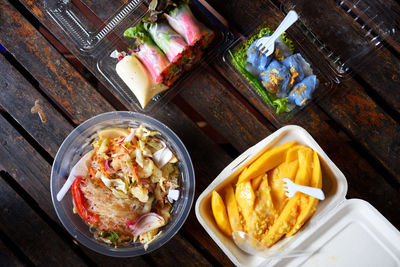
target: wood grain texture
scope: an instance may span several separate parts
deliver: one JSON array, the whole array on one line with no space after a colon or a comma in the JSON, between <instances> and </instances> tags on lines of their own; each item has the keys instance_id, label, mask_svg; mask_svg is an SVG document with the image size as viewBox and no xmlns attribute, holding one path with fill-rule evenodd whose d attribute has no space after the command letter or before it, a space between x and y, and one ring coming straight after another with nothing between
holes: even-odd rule
<instances>
[{"instance_id":1,"label":"wood grain texture","mask_svg":"<svg viewBox=\"0 0 400 267\"><path fill-rule=\"evenodd\" d=\"M42 147L53 157L66 136L72 131L73 126L66 121L57 111L31 84L5 59L3 55L0 55L0 84L4 87L0 91L0 106L8 112ZM43 123L37 113L32 113L31 110L37 100L39 100L39 104L42 108L42 111L46 117L47 121Z\"/></svg>"},{"instance_id":2,"label":"wood grain texture","mask_svg":"<svg viewBox=\"0 0 400 267\"><path fill-rule=\"evenodd\" d=\"M90 86L81 75L78 74L74 69L42 36L16 9L5 0L0 0L0 19L2 23L0 30L0 43L17 58L21 65L23 65L45 90L49 97L55 100L74 122L77 123L98 114L98 110L111 109L110 104L102 101L99 93L94 90L88 90ZM65 99L71 99L72 103L65 101Z\"/></svg>"},{"instance_id":3,"label":"wood grain texture","mask_svg":"<svg viewBox=\"0 0 400 267\"><path fill-rule=\"evenodd\" d=\"M3 179L0 179L0 207L1 213L0 225L2 229L14 242L25 255L36 265L56 265L62 262L68 265L79 266L86 266L83 262L61 238L36 214L30 208L18 195L13 189L9 187ZM57 253L47 253L53 251Z\"/></svg>"},{"instance_id":4,"label":"wood grain texture","mask_svg":"<svg viewBox=\"0 0 400 267\"><path fill-rule=\"evenodd\" d=\"M9 244L6 245L1 239L0 241L0 261L2 266L8 266L13 267L26 266L27 264L20 261L20 259L15 256L13 251L10 249L8 247Z\"/></svg>"}]
</instances>

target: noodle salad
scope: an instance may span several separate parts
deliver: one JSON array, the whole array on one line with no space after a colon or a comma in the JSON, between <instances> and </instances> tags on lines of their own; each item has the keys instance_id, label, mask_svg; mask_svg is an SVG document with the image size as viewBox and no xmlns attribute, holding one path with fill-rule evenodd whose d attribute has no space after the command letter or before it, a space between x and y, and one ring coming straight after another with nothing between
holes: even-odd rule
<instances>
[{"instance_id":1,"label":"noodle salad","mask_svg":"<svg viewBox=\"0 0 400 267\"><path fill-rule=\"evenodd\" d=\"M115 246L139 242L145 245L145 248L162 233L160 228L168 223L173 202L179 198L179 178L180 174L177 164L178 160L172 152L159 137L160 133L156 131L151 131L141 125L136 129L109 128L99 131L98 136L92 144L94 149L87 154L76 164L83 164L87 174L76 177L71 187L74 203L74 210L82 219L88 223L92 230L96 239Z\"/></svg>"}]
</instances>

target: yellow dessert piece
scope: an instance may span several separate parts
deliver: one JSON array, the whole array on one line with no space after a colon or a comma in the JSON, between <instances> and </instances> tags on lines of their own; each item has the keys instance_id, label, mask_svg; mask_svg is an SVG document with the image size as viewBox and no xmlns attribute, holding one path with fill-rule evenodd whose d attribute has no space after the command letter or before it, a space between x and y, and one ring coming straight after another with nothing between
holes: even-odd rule
<instances>
[{"instance_id":1,"label":"yellow dessert piece","mask_svg":"<svg viewBox=\"0 0 400 267\"><path fill-rule=\"evenodd\" d=\"M227 213L224 202L223 201L220 195L214 190L212 193L212 197L211 202L212 210L215 220L217 224L220 229L225 235L230 236L232 232Z\"/></svg>"},{"instance_id":2,"label":"yellow dessert piece","mask_svg":"<svg viewBox=\"0 0 400 267\"><path fill-rule=\"evenodd\" d=\"M258 190L255 192L256 198L254 206L254 210L252 215L251 228L250 234L258 240L261 240L261 238L264 234L274 222L278 214L276 213L270 193L271 191L268 180L268 175L263 175L261 184Z\"/></svg>"},{"instance_id":3,"label":"yellow dessert piece","mask_svg":"<svg viewBox=\"0 0 400 267\"><path fill-rule=\"evenodd\" d=\"M237 185L235 195L239 210L239 211L243 216L245 223L246 227L245 228L248 233L251 227L251 218L252 216L255 199L255 195L251 185L251 181L247 181Z\"/></svg>"},{"instance_id":4,"label":"yellow dessert piece","mask_svg":"<svg viewBox=\"0 0 400 267\"><path fill-rule=\"evenodd\" d=\"M271 197L275 208L278 213L280 212L286 203L287 199L283 186L282 178L288 178L293 181L295 181L295 177L298 169L298 161L297 159L290 162L284 162L270 172L270 177Z\"/></svg>"},{"instance_id":5,"label":"yellow dessert piece","mask_svg":"<svg viewBox=\"0 0 400 267\"><path fill-rule=\"evenodd\" d=\"M287 236L291 236L295 234L302 226L315 212L318 205L319 200L313 197L309 196L304 196L305 203L301 203L301 209L295 225L289 233L287 233ZM322 176L318 153L314 151L313 154L313 164L312 177L310 186L317 188L322 188Z\"/></svg>"},{"instance_id":6,"label":"yellow dessert piece","mask_svg":"<svg viewBox=\"0 0 400 267\"><path fill-rule=\"evenodd\" d=\"M128 129L119 128L115 127L113 128L107 128L103 130L98 131L98 133L97 133L100 139L111 139L116 138L129 136L130 132Z\"/></svg>"},{"instance_id":7,"label":"yellow dessert piece","mask_svg":"<svg viewBox=\"0 0 400 267\"><path fill-rule=\"evenodd\" d=\"M235 197L235 195L232 185L227 185L224 191L225 195L225 204L227 211L231 228L232 228L232 231L243 231L243 225L242 225L240 216Z\"/></svg>"},{"instance_id":8,"label":"yellow dessert piece","mask_svg":"<svg viewBox=\"0 0 400 267\"><path fill-rule=\"evenodd\" d=\"M259 176L276 167L283 162L286 158L286 153L288 149L296 144L294 140L293 142L289 142L279 146L273 148L267 151L262 155L246 169L242 173L239 177L237 184L245 182L251 179Z\"/></svg>"}]
</instances>

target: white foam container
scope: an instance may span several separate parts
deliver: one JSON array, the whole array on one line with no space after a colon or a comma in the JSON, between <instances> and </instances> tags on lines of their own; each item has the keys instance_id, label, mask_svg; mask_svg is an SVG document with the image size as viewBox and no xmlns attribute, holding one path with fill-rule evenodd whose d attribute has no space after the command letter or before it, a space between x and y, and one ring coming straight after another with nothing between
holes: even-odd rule
<instances>
[{"instance_id":1,"label":"white foam container","mask_svg":"<svg viewBox=\"0 0 400 267\"><path fill-rule=\"evenodd\" d=\"M369 203L359 199L346 199L347 187L347 181L344 175L329 158L318 144L306 130L298 126L289 125L281 128L244 152L222 171L197 199L195 209L196 215L200 223L211 237L236 266L366 266L400 266L400 232ZM311 148L319 153L323 178L323 189L326 199L320 202L315 213L306 225L295 235L291 237L285 237L269 249L274 250L282 250L289 251L300 250L313 252L308 256L276 260L268 260L245 253L236 246L231 238L224 236L215 223L211 209L211 194L214 189L218 191L227 184L236 182L241 171L267 150L273 147L290 141L296 141Z\"/></svg>"}]
</instances>

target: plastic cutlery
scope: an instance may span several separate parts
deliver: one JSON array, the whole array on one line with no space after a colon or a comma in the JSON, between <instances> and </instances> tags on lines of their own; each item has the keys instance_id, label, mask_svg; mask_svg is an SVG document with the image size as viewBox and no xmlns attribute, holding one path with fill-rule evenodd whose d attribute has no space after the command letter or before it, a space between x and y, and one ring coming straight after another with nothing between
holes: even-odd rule
<instances>
[{"instance_id":1,"label":"plastic cutlery","mask_svg":"<svg viewBox=\"0 0 400 267\"><path fill-rule=\"evenodd\" d=\"M325 196L322 190L321 189L312 187L299 185L293 182L288 178L283 178L284 183L283 185L286 192L286 196L290 197L289 198L293 197L296 193L297 192L301 192L308 195L318 199L320 200L324 200Z\"/></svg>"},{"instance_id":2,"label":"plastic cutlery","mask_svg":"<svg viewBox=\"0 0 400 267\"><path fill-rule=\"evenodd\" d=\"M257 41L256 46L259 50L262 53L267 57L273 53L275 49L275 45L274 44L275 40L293 24L297 21L298 17L297 13L292 10L288 12L288 13L282 22L275 31L270 37L265 37L261 38Z\"/></svg>"}]
</instances>

